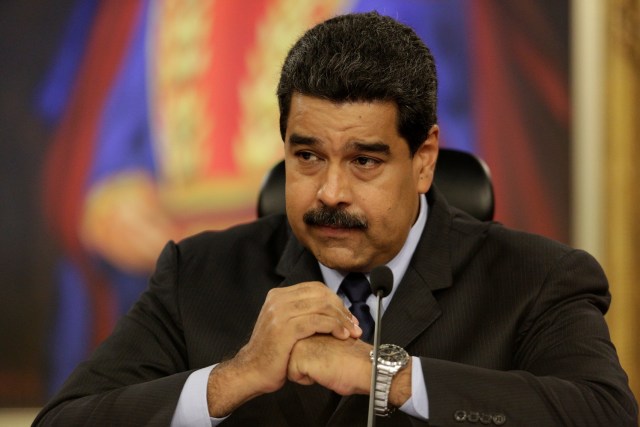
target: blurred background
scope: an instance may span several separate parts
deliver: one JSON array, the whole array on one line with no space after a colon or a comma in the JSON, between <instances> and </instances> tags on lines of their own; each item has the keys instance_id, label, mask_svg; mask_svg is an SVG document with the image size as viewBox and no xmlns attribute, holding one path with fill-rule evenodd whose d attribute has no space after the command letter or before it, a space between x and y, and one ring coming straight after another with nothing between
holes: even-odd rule
<instances>
[{"instance_id":1,"label":"blurred background","mask_svg":"<svg viewBox=\"0 0 640 427\"><path fill-rule=\"evenodd\" d=\"M0 361L0 425L26 425L77 364L94 349L145 288L147 278L164 243L206 229L219 229L255 218L257 194L264 173L283 156L275 91L282 61L290 46L307 27L341 12L377 10L413 27L435 54L439 78L439 118L443 146L475 152L490 165L496 192L496 219L508 226L540 234L589 251L601 262L610 279L613 302L607 318L616 347L637 397L640 390L640 315L637 309L640 302L640 199L638 163L640 149L640 0L305 0L124 0L1 0L0 5Z\"/></svg>"}]
</instances>

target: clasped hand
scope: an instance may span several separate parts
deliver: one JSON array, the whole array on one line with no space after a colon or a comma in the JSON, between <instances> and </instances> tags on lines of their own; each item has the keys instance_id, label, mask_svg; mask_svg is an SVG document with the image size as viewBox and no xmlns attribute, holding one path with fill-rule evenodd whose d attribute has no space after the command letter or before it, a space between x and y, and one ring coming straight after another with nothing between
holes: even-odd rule
<instances>
[{"instance_id":1,"label":"clasped hand","mask_svg":"<svg viewBox=\"0 0 640 427\"><path fill-rule=\"evenodd\" d=\"M273 289L269 292L259 315L248 343L230 360L221 364L213 370L209 378L208 391L209 412L213 416L227 415L243 403L261 394L273 392L281 388L287 379L302 384L317 383L342 395L359 393L368 395L371 376L369 354L371 346L358 339L362 333L357 320L344 305L341 299L321 282L306 282L293 286Z\"/></svg>"}]
</instances>

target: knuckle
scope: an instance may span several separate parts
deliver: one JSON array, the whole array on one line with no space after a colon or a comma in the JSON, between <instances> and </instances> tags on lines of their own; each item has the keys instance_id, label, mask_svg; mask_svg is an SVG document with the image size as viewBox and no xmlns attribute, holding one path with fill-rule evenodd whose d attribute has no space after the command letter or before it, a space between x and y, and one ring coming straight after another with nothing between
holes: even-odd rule
<instances>
[{"instance_id":1,"label":"knuckle","mask_svg":"<svg viewBox=\"0 0 640 427\"><path fill-rule=\"evenodd\" d=\"M296 310L301 311L305 310L308 308L309 304L306 300L299 299L293 302L293 306Z\"/></svg>"},{"instance_id":2,"label":"knuckle","mask_svg":"<svg viewBox=\"0 0 640 427\"><path fill-rule=\"evenodd\" d=\"M272 319L276 317L278 313L277 307L273 305L269 305L264 307L263 311L267 319Z\"/></svg>"}]
</instances>

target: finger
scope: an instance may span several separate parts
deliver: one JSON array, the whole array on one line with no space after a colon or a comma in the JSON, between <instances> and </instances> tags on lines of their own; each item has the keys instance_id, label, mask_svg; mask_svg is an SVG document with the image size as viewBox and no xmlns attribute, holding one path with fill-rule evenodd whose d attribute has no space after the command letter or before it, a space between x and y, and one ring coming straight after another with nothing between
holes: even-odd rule
<instances>
[{"instance_id":1,"label":"finger","mask_svg":"<svg viewBox=\"0 0 640 427\"><path fill-rule=\"evenodd\" d=\"M324 298L338 306L344 307L344 304L341 298L334 292L324 284L316 281L317 282L305 282L295 285L282 288L275 288L271 290L267 296L267 298L274 297L284 301L290 301L311 298ZM348 312L348 311L345 306L345 311Z\"/></svg>"},{"instance_id":2,"label":"finger","mask_svg":"<svg viewBox=\"0 0 640 427\"><path fill-rule=\"evenodd\" d=\"M286 312L290 319L301 318L307 316L314 316L319 315L334 319L340 330L336 329L330 331L314 331L316 332L331 333L340 338L343 337L342 329L347 330L347 335L356 338L362 335L362 330L354 320L354 316L349 311L344 309L343 305L337 306L334 303L323 298L319 299L313 298L311 299L297 300L279 308L281 312Z\"/></svg>"},{"instance_id":3,"label":"finger","mask_svg":"<svg viewBox=\"0 0 640 427\"><path fill-rule=\"evenodd\" d=\"M353 337L354 334L359 336L363 333L357 326L358 332L352 333L345 325L345 324L334 317L315 313L313 314L307 314L292 318L289 322L293 335L293 339L297 341L317 334L328 334L332 335L336 338L343 340Z\"/></svg>"},{"instance_id":4,"label":"finger","mask_svg":"<svg viewBox=\"0 0 640 427\"><path fill-rule=\"evenodd\" d=\"M293 346L297 341L319 333L324 334L330 334L340 339L345 339L351 336L351 332L347 328L344 323L332 316L316 313L310 313L287 318L286 320L276 319L268 319L263 322L265 326L264 330L270 335L276 337L279 343L286 347Z\"/></svg>"},{"instance_id":5,"label":"finger","mask_svg":"<svg viewBox=\"0 0 640 427\"><path fill-rule=\"evenodd\" d=\"M304 346L301 347L299 340L292 349L287 368L287 378L291 381L304 385L310 385L315 382L308 374L305 367L309 360L304 351L302 350Z\"/></svg>"},{"instance_id":6,"label":"finger","mask_svg":"<svg viewBox=\"0 0 640 427\"><path fill-rule=\"evenodd\" d=\"M315 384L315 381L311 378L309 376L303 375L299 372L291 367L291 365L289 365L288 378L289 380L297 383L303 385L311 385Z\"/></svg>"},{"instance_id":7,"label":"finger","mask_svg":"<svg viewBox=\"0 0 640 427\"><path fill-rule=\"evenodd\" d=\"M289 311L290 309L293 316L299 315L305 312L323 312L330 315L331 311L326 311L331 307L336 310L350 322L347 327L354 336L359 336L361 331L354 325L359 325L359 321L345 306L342 299L322 283L318 282L306 282L289 287L273 289L269 292L265 305L277 304L280 309Z\"/></svg>"}]
</instances>

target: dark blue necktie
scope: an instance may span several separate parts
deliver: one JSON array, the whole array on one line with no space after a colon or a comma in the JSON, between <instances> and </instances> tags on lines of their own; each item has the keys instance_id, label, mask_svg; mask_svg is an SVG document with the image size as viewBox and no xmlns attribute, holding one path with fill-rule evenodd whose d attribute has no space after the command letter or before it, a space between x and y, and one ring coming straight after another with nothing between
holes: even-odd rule
<instances>
[{"instance_id":1,"label":"dark blue necktie","mask_svg":"<svg viewBox=\"0 0 640 427\"><path fill-rule=\"evenodd\" d=\"M344 279L339 289L347 296L351 303L350 311L359 321L359 325L363 332L361 340L371 343L373 335L375 323L370 312L370 308L366 303L368 296L372 294L371 288L366 276L362 273L349 273Z\"/></svg>"}]
</instances>

